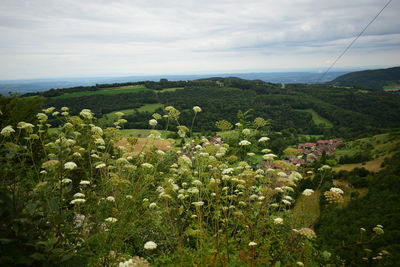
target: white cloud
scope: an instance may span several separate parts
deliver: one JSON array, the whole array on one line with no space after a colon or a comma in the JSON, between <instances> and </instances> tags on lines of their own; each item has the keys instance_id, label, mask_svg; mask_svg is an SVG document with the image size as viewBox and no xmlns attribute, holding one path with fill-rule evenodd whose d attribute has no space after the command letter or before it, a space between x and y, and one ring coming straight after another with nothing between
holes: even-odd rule
<instances>
[{"instance_id":1,"label":"white cloud","mask_svg":"<svg viewBox=\"0 0 400 267\"><path fill-rule=\"evenodd\" d=\"M83 75L92 75L108 73L134 74L185 73L190 72L255 70L259 71L280 68L325 68L351 41L382 7L384 3L378 0L340 0L336 1L320 0L242 0L238 1L217 0L179 0L116 1L84 0L38 0L34 1L20 0L3 0L0 12L0 79L10 78ZM397 12L400 6L399 1L393 1L342 60L338 62L339 67L394 65L400 63L400 27Z\"/></svg>"}]
</instances>

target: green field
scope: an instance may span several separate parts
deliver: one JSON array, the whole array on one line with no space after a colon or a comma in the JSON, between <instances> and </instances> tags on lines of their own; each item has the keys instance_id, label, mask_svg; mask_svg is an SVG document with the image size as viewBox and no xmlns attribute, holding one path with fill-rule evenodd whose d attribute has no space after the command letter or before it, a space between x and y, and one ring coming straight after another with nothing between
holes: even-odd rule
<instances>
[{"instance_id":1,"label":"green field","mask_svg":"<svg viewBox=\"0 0 400 267\"><path fill-rule=\"evenodd\" d=\"M325 118L321 117L317 112L312 109L294 109L297 111L310 113L312 117L313 122L317 125L323 124L325 128L332 128L333 126L333 125L330 121Z\"/></svg>"},{"instance_id":2,"label":"green field","mask_svg":"<svg viewBox=\"0 0 400 267\"><path fill-rule=\"evenodd\" d=\"M183 87L177 87L173 88L167 88L160 90L156 91L159 92L173 92L177 90L181 90L185 88Z\"/></svg>"},{"instance_id":3,"label":"green field","mask_svg":"<svg viewBox=\"0 0 400 267\"><path fill-rule=\"evenodd\" d=\"M60 96L53 97L56 99L62 99L78 97L94 95L111 95L125 93L130 93L148 90L150 90L145 87L140 85L134 85L130 86L123 86L119 87L105 88L95 91L87 91L70 93L66 93Z\"/></svg>"},{"instance_id":4,"label":"green field","mask_svg":"<svg viewBox=\"0 0 400 267\"><path fill-rule=\"evenodd\" d=\"M393 83L388 85L387 85L382 88L385 90L400 90L400 84L397 84Z\"/></svg>"}]
</instances>

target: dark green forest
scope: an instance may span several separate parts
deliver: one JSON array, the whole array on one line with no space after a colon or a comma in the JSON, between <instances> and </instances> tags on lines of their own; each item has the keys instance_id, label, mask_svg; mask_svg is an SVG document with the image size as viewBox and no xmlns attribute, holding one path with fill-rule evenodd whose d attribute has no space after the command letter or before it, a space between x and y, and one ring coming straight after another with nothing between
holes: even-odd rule
<instances>
[{"instance_id":1,"label":"dark green forest","mask_svg":"<svg viewBox=\"0 0 400 267\"><path fill-rule=\"evenodd\" d=\"M284 87L280 84L272 84L257 80L252 81L235 78L213 78L194 81L169 82L171 81L133 83L144 85L151 90L139 92L104 96L98 95L86 96L63 99L47 97L44 102L45 107L53 106L57 108L68 106L74 114L84 108L88 108L94 111L99 118L105 114L113 111L136 108L146 104L160 103L165 106L172 105L183 112L182 118L190 118L184 114L189 113L193 105L201 106L204 112L199 117L194 130L198 132L205 131L217 131L214 122L221 119L233 120L239 110L245 111L251 109L254 117L263 117L272 121L272 131L288 130L292 132L310 134L322 134L327 136L355 137L383 132L400 127L400 96L380 91L362 90L356 87L348 88L324 85L289 84ZM125 128L148 128L147 121L142 118L149 118L151 114L138 112L125 117L128 121ZM111 87L109 85L94 87L84 87L56 90L40 93L44 97L51 91L57 95L65 93ZM333 127L315 123L310 113L303 111L312 108L318 115L332 122ZM171 88L181 86L186 89L169 92L159 92L160 89Z\"/></svg>"},{"instance_id":2,"label":"dark green forest","mask_svg":"<svg viewBox=\"0 0 400 267\"><path fill-rule=\"evenodd\" d=\"M331 84L343 86L359 86L367 88L382 90L384 86L391 84L400 84L400 67L392 67L394 68L372 70L368 70L362 71L352 72L338 77L329 83Z\"/></svg>"}]
</instances>

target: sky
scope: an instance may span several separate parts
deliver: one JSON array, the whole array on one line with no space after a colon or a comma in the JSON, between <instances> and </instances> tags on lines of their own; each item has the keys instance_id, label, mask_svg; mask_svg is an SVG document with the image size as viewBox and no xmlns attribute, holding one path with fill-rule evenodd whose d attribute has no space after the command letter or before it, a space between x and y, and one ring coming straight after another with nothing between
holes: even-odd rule
<instances>
[{"instance_id":1,"label":"sky","mask_svg":"<svg viewBox=\"0 0 400 267\"><path fill-rule=\"evenodd\" d=\"M388 1L377 0L187 0L1 0L0 13L0 80L10 79L121 75L190 74L248 72L298 71L325 71L329 66ZM336 65L333 69L390 67L400 65L400 1L394 0L391 3Z\"/></svg>"}]
</instances>

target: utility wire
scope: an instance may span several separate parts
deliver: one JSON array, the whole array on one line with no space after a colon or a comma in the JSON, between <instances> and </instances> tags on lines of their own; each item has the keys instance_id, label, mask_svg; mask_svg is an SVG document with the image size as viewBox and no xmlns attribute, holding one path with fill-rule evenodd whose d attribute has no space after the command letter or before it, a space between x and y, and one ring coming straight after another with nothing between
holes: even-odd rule
<instances>
[{"instance_id":1,"label":"utility wire","mask_svg":"<svg viewBox=\"0 0 400 267\"><path fill-rule=\"evenodd\" d=\"M316 82L317 83L319 83L324 77L332 68L340 59L351 47L366 30L377 18L383 11L392 1L393 0L389 0L386 4L376 15L364 28L358 35L345 49L336 59L330 66L319 78Z\"/></svg>"}]
</instances>

